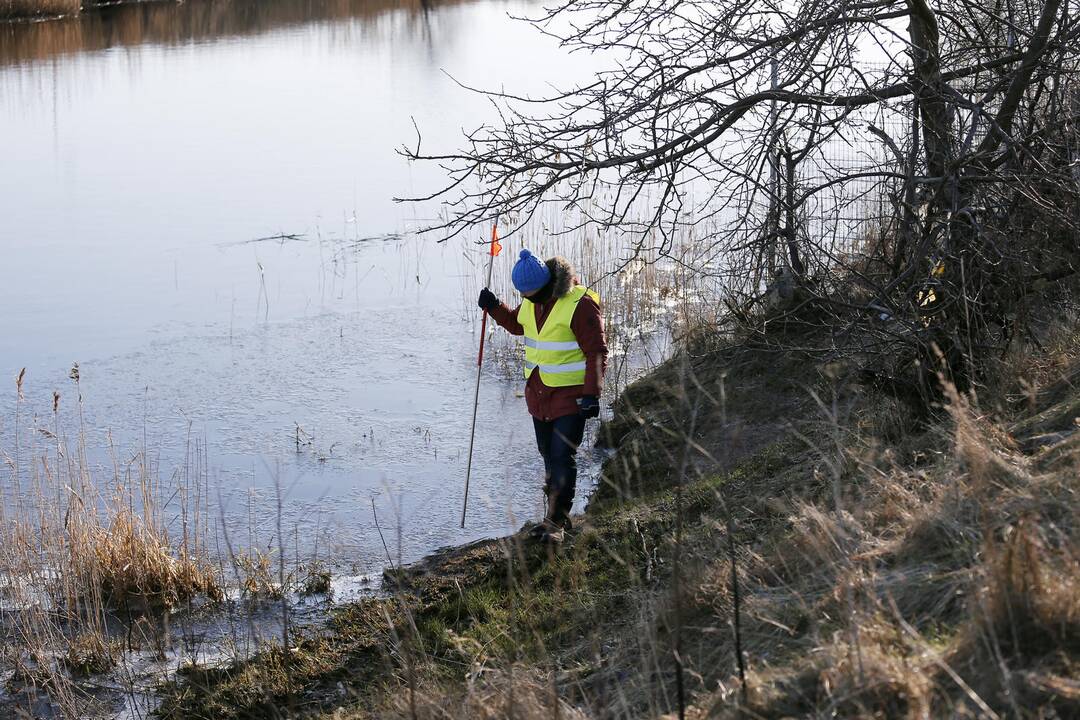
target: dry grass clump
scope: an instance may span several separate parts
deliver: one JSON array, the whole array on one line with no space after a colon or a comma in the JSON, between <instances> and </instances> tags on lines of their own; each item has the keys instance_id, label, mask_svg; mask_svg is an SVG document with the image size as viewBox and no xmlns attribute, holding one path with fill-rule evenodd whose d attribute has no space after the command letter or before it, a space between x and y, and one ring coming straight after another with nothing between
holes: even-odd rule
<instances>
[{"instance_id":1,"label":"dry grass clump","mask_svg":"<svg viewBox=\"0 0 1080 720\"><path fill-rule=\"evenodd\" d=\"M1003 358L990 360L993 365L984 390L980 392L980 400L986 406L992 408L1005 419L1014 419L1018 416L1035 414L1038 408L1057 403L1064 397L1075 394L1074 390L1080 386L1080 317L1059 318L1055 324L1044 331L1039 352L1033 352L1021 345L1015 347Z\"/></svg>"},{"instance_id":2,"label":"dry grass clump","mask_svg":"<svg viewBox=\"0 0 1080 720\"><path fill-rule=\"evenodd\" d=\"M1025 519L1009 529L1005 538L988 542L972 619L957 643L952 663L963 668L978 692L992 704L1017 711L1017 716L1025 716L1030 708L1051 707L1062 717L1073 717L1080 712L1080 646L1080 562L1077 557L1075 538L1047 537L1054 530Z\"/></svg>"},{"instance_id":3,"label":"dry grass clump","mask_svg":"<svg viewBox=\"0 0 1080 720\"><path fill-rule=\"evenodd\" d=\"M949 400L948 410L953 421L953 442L954 458L959 464L957 475L960 479L978 486L976 490L993 494L999 488L1021 484L1027 479L1025 469L1026 461L1017 451L1016 444L1004 429L990 421L973 408L968 398L959 394L953 386L945 384L946 396Z\"/></svg>"},{"instance_id":4,"label":"dry grass clump","mask_svg":"<svg viewBox=\"0 0 1080 720\"><path fill-rule=\"evenodd\" d=\"M554 717L563 720L587 720L591 716L560 697L549 675L532 666L518 664L506 669L476 668L468 674L463 691L449 693L439 685L418 688L414 693L399 693L383 717L413 720L458 720L463 717L472 720L502 720L507 717L521 720L549 720Z\"/></svg>"},{"instance_id":5,"label":"dry grass clump","mask_svg":"<svg viewBox=\"0 0 1080 720\"><path fill-rule=\"evenodd\" d=\"M286 583L282 582L281 578L276 577L273 565L274 561L271 553L262 551L256 548L237 551L233 557L233 563L238 574L241 590L248 598L280 599L284 595Z\"/></svg>"},{"instance_id":6,"label":"dry grass clump","mask_svg":"<svg viewBox=\"0 0 1080 720\"><path fill-rule=\"evenodd\" d=\"M63 658L66 668L74 675L85 676L104 673L113 669L118 663L118 657L121 651L117 643L110 641L100 633L92 632L81 632L69 640L68 646Z\"/></svg>"},{"instance_id":7,"label":"dry grass clump","mask_svg":"<svg viewBox=\"0 0 1080 720\"><path fill-rule=\"evenodd\" d=\"M198 543L191 543L187 538L177 547L156 517L158 509L149 493L136 501L129 493L119 490L112 501L103 504L96 499L92 490L84 486L83 493L72 493L60 519L47 518L43 509L48 503L43 499L38 517L9 518L5 531L5 540L0 555L0 566L11 578L19 578L7 589L13 606L50 606L70 621L84 621L117 610L150 612L170 609L201 596L217 602L223 598L223 586L220 575Z\"/></svg>"},{"instance_id":8,"label":"dry grass clump","mask_svg":"<svg viewBox=\"0 0 1080 720\"><path fill-rule=\"evenodd\" d=\"M201 595L217 600L222 598L222 584L206 553L205 459L199 446L189 449L193 464L177 475L178 483L171 495L180 499L172 508L164 498L169 495L149 463L145 450L123 465L116 463L111 479L95 479L87 455L87 437L81 422L82 405L79 367L76 363L70 375L77 387L79 430L72 448L61 432L59 391L53 393L52 429L37 425L29 446L23 449L19 431L25 369L17 378L16 427L11 501L0 505L4 542L0 548L0 571L20 580L12 584L15 606L52 606L70 621L86 621L86 625L101 629L107 610L145 611L167 609ZM172 522L180 525L179 537L171 537L167 528ZM20 462L20 454L25 453L30 462ZM35 444L44 437L44 446ZM166 518L171 511L178 517Z\"/></svg>"},{"instance_id":9,"label":"dry grass clump","mask_svg":"<svg viewBox=\"0 0 1080 720\"><path fill-rule=\"evenodd\" d=\"M935 689L935 675L928 651L919 640L907 635L896 622L879 614L858 618L858 643L835 644L828 650L833 660L825 662L819 676L820 687L828 699L824 704L837 715L844 717L882 717L913 718L930 717L933 705L932 700Z\"/></svg>"},{"instance_id":10,"label":"dry grass clump","mask_svg":"<svg viewBox=\"0 0 1080 720\"><path fill-rule=\"evenodd\" d=\"M301 595L316 595L329 593L331 589L331 574L328 568L323 563L316 560L302 567L302 578L299 584L298 591Z\"/></svg>"},{"instance_id":11,"label":"dry grass clump","mask_svg":"<svg viewBox=\"0 0 1080 720\"><path fill-rule=\"evenodd\" d=\"M796 582L816 573L833 569L846 563L853 548L862 546L864 530L854 517L842 510L838 513L832 512L816 503L800 503L794 514L789 517L785 540L774 548L774 562L783 572L777 575Z\"/></svg>"},{"instance_id":12,"label":"dry grass clump","mask_svg":"<svg viewBox=\"0 0 1080 720\"><path fill-rule=\"evenodd\" d=\"M169 609L202 595L216 601L223 598L222 585L216 568L203 556L172 548L167 534L127 506L118 504L104 517L70 516L66 543L68 551L67 583L82 600L98 596L107 607L141 610Z\"/></svg>"},{"instance_id":13,"label":"dry grass clump","mask_svg":"<svg viewBox=\"0 0 1080 720\"><path fill-rule=\"evenodd\" d=\"M235 551L231 562L240 591L247 598L253 600L281 600L288 592L295 592L301 595L324 595L330 592L332 575L324 563L315 559L287 570L282 567L274 550L264 550L254 547Z\"/></svg>"}]
</instances>

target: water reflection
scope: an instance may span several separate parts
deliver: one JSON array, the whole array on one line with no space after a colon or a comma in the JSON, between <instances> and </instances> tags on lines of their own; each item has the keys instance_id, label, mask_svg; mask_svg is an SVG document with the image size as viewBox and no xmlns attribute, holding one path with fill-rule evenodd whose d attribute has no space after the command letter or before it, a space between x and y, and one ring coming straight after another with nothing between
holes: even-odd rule
<instances>
[{"instance_id":1,"label":"water reflection","mask_svg":"<svg viewBox=\"0 0 1080 720\"><path fill-rule=\"evenodd\" d=\"M252 35L318 22L357 19L370 21L356 25L362 36L387 33L385 20L392 18L395 34L404 30L431 42L432 34L430 14L432 10L469 3L474 0L192 0L184 3L154 2L111 5L73 17L41 22L0 23L0 66L22 64L69 54L148 44L176 45Z\"/></svg>"}]
</instances>

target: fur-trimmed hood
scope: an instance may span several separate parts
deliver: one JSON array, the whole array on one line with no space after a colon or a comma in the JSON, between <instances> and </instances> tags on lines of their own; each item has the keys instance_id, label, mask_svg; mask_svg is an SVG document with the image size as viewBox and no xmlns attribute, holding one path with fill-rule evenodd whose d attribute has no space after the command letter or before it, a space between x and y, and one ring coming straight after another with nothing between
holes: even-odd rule
<instances>
[{"instance_id":1,"label":"fur-trimmed hood","mask_svg":"<svg viewBox=\"0 0 1080 720\"><path fill-rule=\"evenodd\" d=\"M557 299L566 295L573 287L575 283L575 269L569 261L561 256L556 256L544 261L552 275L552 281L554 285L552 289L552 297Z\"/></svg>"}]
</instances>

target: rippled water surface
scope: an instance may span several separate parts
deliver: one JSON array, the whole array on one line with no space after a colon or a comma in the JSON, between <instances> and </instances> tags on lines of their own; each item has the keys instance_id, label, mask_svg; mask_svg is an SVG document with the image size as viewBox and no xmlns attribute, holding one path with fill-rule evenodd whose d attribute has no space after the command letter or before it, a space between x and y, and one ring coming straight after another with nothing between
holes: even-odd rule
<instances>
[{"instance_id":1,"label":"rippled water surface","mask_svg":"<svg viewBox=\"0 0 1080 720\"><path fill-rule=\"evenodd\" d=\"M71 442L83 431L92 463L104 478L121 473L144 447L165 487L205 452L206 493L215 519L233 541L279 544L277 509L281 497L281 534L302 554L313 551L356 573L385 563L385 552L373 524L373 497L392 552L410 560L433 548L515 528L539 509L539 464L518 383L491 372L483 384L469 528L458 529L475 369L476 313L467 297L479 273L474 245L417 239L409 233L435 215L436 208L392 202L392 197L430 190L440 179L437 168L410 166L394 148L415 141L414 118L430 147L448 148L490 115L487 104L455 83L538 91L588 72L587 59L566 56L549 40L506 15L534 9L517 3L265 0L228 2L191 1L114 7L79 19L0 26L0 439L10 459L15 442L16 374L26 368L19 413L21 455L4 466L4 484L17 464L26 478L53 441L36 427L57 431L52 393L60 392L59 431ZM81 377L82 419L69 371L77 361Z\"/></svg>"}]
</instances>

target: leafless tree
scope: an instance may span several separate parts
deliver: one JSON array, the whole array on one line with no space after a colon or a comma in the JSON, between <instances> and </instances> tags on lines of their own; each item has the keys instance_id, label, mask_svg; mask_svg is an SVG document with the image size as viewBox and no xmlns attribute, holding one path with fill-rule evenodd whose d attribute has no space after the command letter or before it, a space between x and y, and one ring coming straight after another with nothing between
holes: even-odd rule
<instances>
[{"instance_id":1,"label":"leafless tree","mask_svg":"<svg viewBox=\"0 0 1080 720\"><path fill-rule=\"evenodd\" d=\"M926 404L925 388L904 374L942 359L961 385L977 375L980 360L1026 330L1018 315L1035 288L1076 273L1080 96L1076 79L1080 49L1076 0L775 0L565 0L528 20L573 51L599 54L609 68L585 84L543 98L484 91L498 110L500 122L467 133L462 149L447 153L427 152L420 140L402 151L410 159L442 164L449 182L419 200L441 200L447 213L433 229L452 235L499 217L511 234L551 204L567 219L561 232L612 231L625 232L632 248L668 253L692 237L690 263L699 272L715 274L733 318L753 318L770 284L788 283L781 310L805 315L812 310L823 332L822 352L860 354L867 377L895 390L915 388L912 400ZM880 209L872 231L857 221L875 201Z\"/></svg>"}]
</instances>

